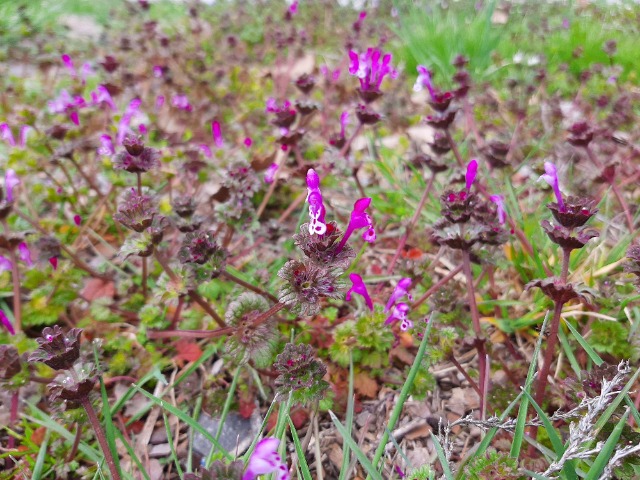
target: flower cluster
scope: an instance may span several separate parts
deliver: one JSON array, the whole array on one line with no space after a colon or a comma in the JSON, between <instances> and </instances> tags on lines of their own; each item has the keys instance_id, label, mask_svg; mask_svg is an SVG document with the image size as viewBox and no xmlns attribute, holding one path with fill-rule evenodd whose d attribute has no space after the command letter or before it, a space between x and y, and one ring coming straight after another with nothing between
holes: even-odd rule
<instances>
[{"instance_id":1,"label":"flower cluster","mask_svg":"<svg viewBox=\"0 0 640 480\"><path fill-rule=\"evenodd\" d=\"M137 174L149 171L159 167L159 162L160 154L158 150L145 146L140 136L126 135L122 143L126 150L116 155L113 160L115 168L125 170L128 172ZM108 147L103 144L104 152Z\"/></svg>"},{"instance_id":2,"label":"flower cluster","mask_svg":"<svg viewBox=\"0 0 640 480\"><path fill-rule=\"evenodd\" d=\"M190 271L196 281L200 281L217 277L224 271L228 254L226 250L218 245L214 238L213 232L204 231L188 232L184 239L178 255L179 260L190 267Z\"/></svg>"},{"instance_id":3,"label":"flower cluster","mask_svg":"<svg viewBox=\"0 0 640 480\"><path fill-rule=\"evenodd\" d=\"M304 403L321 399L325 390L330 386L323 378L327 372L326 366L320 361L315 359L312 347L305 344L294 345L288 342L282 353L278 355L274 364L274 368L279 374L275 382L279 393L283 395L292 393L297 402Z\"/></svg>"},{"instance_id":4,"label":"flower cluster","mask_svg":"<svg viewBox=\"0 0 640 480\"><path fill-rule=\"evenodd\" d=\"M254 210L252 201L255 193L259 191L262 186L258 176L253 168L243 161L234 161L226 169L223 175L224 180L222 184L221 191L224 195L222 203L216 206L216 211L221 214L226 222L243 226L252 219Z\"/></svg>"},{"instance_id":5,"label":"flower cluster","mask_svg":"<svg viewBox=\"0 0 640 480\"><path fill-rule=\"evenodd\" d=\"M407 318L410 308L408 304L404 302L399 302L403 297L407 296L409 300L414 300L409 291L412 282L410 278L402 278L397 284L388 301L383 312L387 313L391 310L391 313L386 320L384 324L388 325L400 321L400 330L405 331L413 327L413 322Z\"/></svg>"}]
</instances>

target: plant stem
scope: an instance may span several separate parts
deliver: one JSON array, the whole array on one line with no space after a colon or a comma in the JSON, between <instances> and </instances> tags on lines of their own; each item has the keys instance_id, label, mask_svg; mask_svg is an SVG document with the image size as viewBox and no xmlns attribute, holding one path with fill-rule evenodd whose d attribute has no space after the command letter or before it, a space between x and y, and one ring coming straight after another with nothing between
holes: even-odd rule
<instances>
[{"instance_id":1,"label":"plant stem","mask_svg":"<svg viewBox=\"0 0 640 480\"><path fill-rule=\"evenodd\" d=\"M455 141L454 141L452 136L448 128L444 130L445 132L446 137L450 145L459 166L464 169L465 167L465 163L462 157Z\"/></svg>"},{"instance_id":2,"label":"plant stem","mask_svg":"<svg viewBox=\"0 0 640 480\"><path fill-rule=\"evenodd\" d=\"M148 293L147 283L148 271L147 258L142 256L142 281L141 279L143 294L143 298L146 300ZM138 196L142 196L142 185L141 172L136 172L137 180L137 190Z\"/></svg>"},{"instance_id":3,"label":"plant stem","mask_svg":"<svg viewBox=\"0 0 640 480\"><path fill-rule=\"evenodd\" d=\"M103 430L99 420L91 402L88 397L85 396L79 400L86 412L91 423L99 443L104 455L113 480L120 480L120 476Z\"/></svg>"},{"instance_id":4,"label":"plant stem","mask_svg":"<svg viewBox=\"0 0 640 480\"><path fill-rule=\"evenodd\" d=\"M480 396L481 412L486 411L486 396L483 394L487 388L485 384L487 368L488 368L487 361L486 351L485 347L486 339L484 338L480 322L480 316L475 297L475 290L471 265L470 255L468 250L462 250L463 258L463 270L466 278L469 306L474 330L476 338L474 343L478 354L480 390L482 392Z\"/></svg>"},{"instance_id":5,"label":"plant stem","mask_svg":"<svg viewBox=\"0 0 640 480\"><path fill-rule=\"evenodd\" d=\"M345 158L349 151L351 145L354 139L359 135L363 128L363 124L358 122L358 126L352 135L346 142L344 146L342 148L339 153L339 156Z\"/></svg>"},{"instance_id":6,"label":"plant stem","mask_svg":"<svg viewBox=\"0 0 640 480\"><path fill-rule=\"evenodd\" d=\"M435 178L435 174L432 174L429 180L417 207L409 223L406 228L404 235L400 239L397 249L387 269L386 275L392 275L394 267L403 249L412 230L415 226L420 215L423 207L430 193Z\"/></svg>"},{"instance_id":7,"label":"plant stem","mask_svg":"<svg viewBox=\"0 0 640 480\"><path fill-rule=\"evenodd\" d=\"M75 425L76 429L76 433L72 447L67 457L67 463L72 461L74 459L78 449L81 438L82 430L81 426L79 422L76 422Z\"/></svg>"},{"instance_id":8,"label":"plant stem","mask_svg":"<svg viewBox=\"0 0 640 480\"><path fill-rule=\"evenodd\" d=\"M416 308L423 303L434 293L440 288L462 271L463 267L462 265L458 265L457 267L436 283L429 288L422 296L411 305L412 308Z\"/></svg>"},{"instance_id":9,"label":"plant stem","mask_svg":"<svg viewBox=\"0 0 640 480\"><path fill-rule=\"evenodd\" d=\"M229 280L234 282L256 293L269 299L275 303L278 303L278 298L266 291L247 282L232 274L226 270L221 274Z\"/></svg>"},{"instance_id":10,"label":"plant stem","mask_svg":"<svg viewBox=\"0 0 640 480\"><path fill-rule=\"evenodd\" d=\"M458 371L462 374L473 389L477 392L479 396L482 396L482 393L477 384L469 375L459 362L456 360L453 354L448 358L454 365Z\"/></svg>"}]
</instances>

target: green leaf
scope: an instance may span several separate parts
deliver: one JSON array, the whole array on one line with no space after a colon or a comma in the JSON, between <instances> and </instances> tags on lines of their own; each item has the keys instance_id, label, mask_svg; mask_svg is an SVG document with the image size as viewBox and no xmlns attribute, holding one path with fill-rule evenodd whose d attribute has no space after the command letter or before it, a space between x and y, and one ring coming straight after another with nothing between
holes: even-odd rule
<instances>
[{"instance_id":1,"label":"green leaf","mask_svg":"<svg viewBox=\"0 0 640 480\"><path fill-rule=\"evenodd\" d=\"M289 415L288 417L289 427L294 443L299 464L302 472L302 476L304 480L313 480L310 472L303 449L294 424Z\"/></svg>"}]
</instances>

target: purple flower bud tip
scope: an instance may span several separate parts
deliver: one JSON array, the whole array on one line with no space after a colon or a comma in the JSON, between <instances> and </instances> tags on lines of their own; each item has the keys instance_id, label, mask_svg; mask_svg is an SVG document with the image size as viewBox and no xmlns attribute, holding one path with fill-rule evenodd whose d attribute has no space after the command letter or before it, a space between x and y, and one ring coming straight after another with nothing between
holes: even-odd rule
<instances>
[{"instance_id":1,"label":"purple flower bud tip","mask_svg":"<svg viewBox=\"0 0 640 480\"><path fill-rule=\"evenodd\" d=\"M467 167L465 178L466 182L466 189L469 191L475 179L477 174L478 168L478 164L477 160L473 159L469 163Z\"/></svg>"},{"instance_id":2,"label":"purple flower bud tip","mask_svg":"<svg viewBox=\"0 0 640 480\"><path fill-rule=\"evenodd\" d=\"M224 144L221 131L221 127L220 122L216 121L212 121L212 133L214 141L215 144L217 148L222 148Z\"/></svg>"},{"instance_id":3,"label":"purple flower bud tip","mask_svg":"<svg viewBox=\"0 0 640 480\"><path fill-rule=\"evenodd\" d=\"M319 189L320 181L318 174L316 173L314 169L309 169L307 173L306 180L308 189L311 190Z\"/></svg>"},{"instance_id":4,"label":"purple flower bud tip","mask_svg":"<svg viewBox=\"0 0 640 480\"><path fill-rule=\"evenodd\" d=\"M366 287L366 285L360 275L354 273L350 273L349 277L352 283L352 287L348 291L345 298L350 302L352 293L356 293L360 295L364 298L367 305L371 312L373 309L373 303Z\"/></svg>"},{"instance_id":5,"label":"purple flower bud tip","mask_svg":"<svg viewBox=\"0 0 640 480\"><path fill-rule=\"evenodd\" d=\"M25 242L21 242L18 247L20 259L29 266L30 266L34 265L31 259L31 255L30 250L28 246Z\"/></svg>"},{"instance_id":6,"label":"purple flower bud tip","mask_svg":"<svg viewBox=\"0 0 640 480\"><path fill-rule=\"evenodd\" d=\"M58 264L58 258L56 257L50 257L48 260L54 270L57 270Z\"/></svg>"},{"instance_id":7,"label":"purple flower bud tip","mask_svg":"<svg viewBox=\"0 0 640 480\"><path fill-rule=\"evenodd\" d=\"M74 111L69 114L69 119L77 126L79 126L79 116L77 111Z\"/></svg>"},{"instance_id":8,"label":"purple flower bud tip","mask_svg":"<svg viewBox=\"0 0 640 480\"><path fill-rule=\"evenodd\" d=\"M272 163L267 169L265 173L264 179L265 183L270 184L274 182L276 173L278 169L279 168L277 163Z\"/></svg>"},{"instance_id":9,"label":"purple flower bud tip","mask_svg":"<svg viewBox=\"0 0 640 480\"><path fill-rule=\"evenodd\" d=\"M253 142L251 138L250 137L246 137L243 142L244 144L247 148L251 147L251 146Z\"/></svg>"},{"instance_id":10,"label":"purple flower bud tip","mask_svg":"<svg viewBox=\"0 0 640 480\"><path fill-rule=\"evenodd\" d=\"M76 226L80 226L82 222L82 217L80 215L76 214L73 218Z\"/></svg>"},{"instance_id":11,"label":"purple flower bud tip","mask_svg":"<svg viewBox=\"0 0 640 480\"><path fill-rule=\"evenodd\" d=\"M503 225L506 221L506 211L504 203L504 199L502 195L491 195L489 199L497 205L497 211L500 225Z\"/></svg>"},{"instance_id":12,"label":"purple flower bud tip","mask_svg":"<svg viewBox=\"0 0 640 480\"><path fill-rule=\"evenodd\" d=\"M567 211L566 209L560 189L556 166L552 163L547 161L544 164L545 172L539 179L541 179L551 186L554 191L559 208L561 212Z\"/></svg>"},{"instance_id":13,"label":"purple flower bud tip","mask_svg":"<svg viewBox=\"0 0 640 480\"><path fill-rule=\"evenodd\" d=\"M14 199L13 191L15 187L21 183L21 182L15 171L12 169L7 169L5 176L5 190L7 201L12 202Z\"/></svg>"},{"instance_id":14,"label":"purple flower bud tip","mask_svg":"<svg viewBox=\"0 0 640 480\"><path fill-rule=\"evenodd\" d=\"M12 324L4 312L0 310L0 321L8 331L11 335L15 335L15 330Z\"/></svg>"},{"instance_id":15,"label":"purple flower bud tip","mask_svg":"<svg viewBox=\"0 0 640 480\"><path fill-rule=\"evenodd\" d=\"M241 480L255 480L258 475L262 475L270 473L276 473L277 480L289 480L289 475L288 468L281 458L277 451L280 440L272 437L267 437L256 444L255 449L251 456L245 473Z\"/></svg>"}]
</instances>

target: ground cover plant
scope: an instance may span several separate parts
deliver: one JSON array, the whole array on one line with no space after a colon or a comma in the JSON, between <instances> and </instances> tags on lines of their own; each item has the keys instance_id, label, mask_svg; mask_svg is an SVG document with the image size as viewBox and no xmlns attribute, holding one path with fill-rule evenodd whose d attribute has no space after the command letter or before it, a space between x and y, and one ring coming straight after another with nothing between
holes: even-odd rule
<instances>
[{"instance_id":1,"label":"ground cover plant","mask_svg":"<svg viewBox=\"0 0 640 480\"><path fill-rule=\"evenodd\" d=\"M636 238L640 147L637 130L638 76L635 49L640 9L636 6L577 6L460 2L439 5L383 1L357 9L328 2L182 3L136 1L86 6L67 0L43 16L47 1L0 4L0 172L3 178L0 205L0 478L237 479L634 478L639 478L640 244Z\"/></svg>"}]
</instances>

